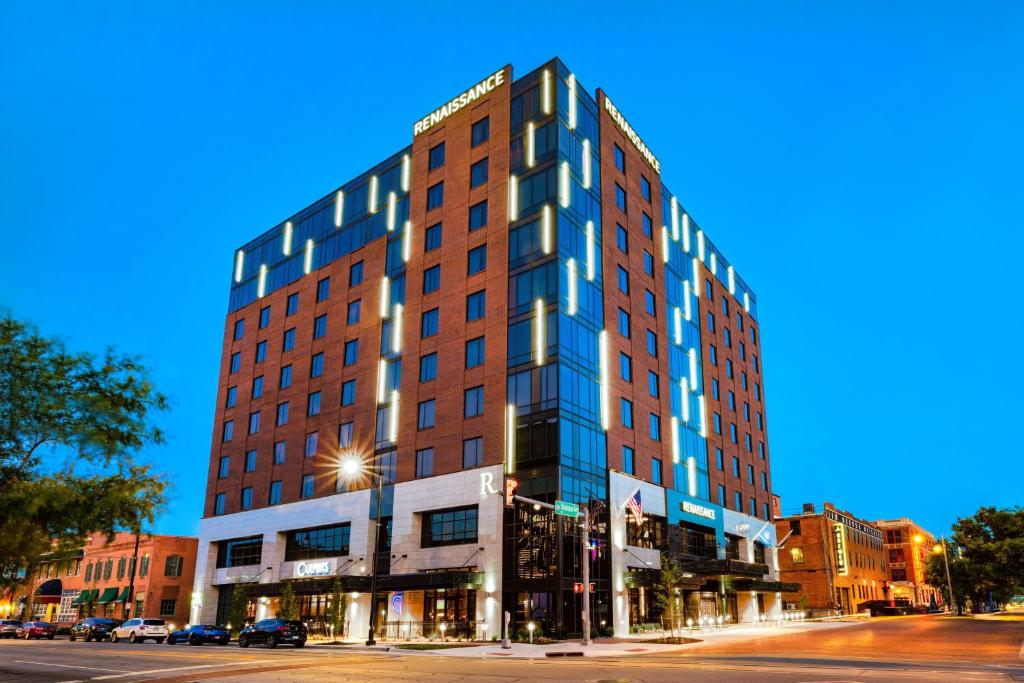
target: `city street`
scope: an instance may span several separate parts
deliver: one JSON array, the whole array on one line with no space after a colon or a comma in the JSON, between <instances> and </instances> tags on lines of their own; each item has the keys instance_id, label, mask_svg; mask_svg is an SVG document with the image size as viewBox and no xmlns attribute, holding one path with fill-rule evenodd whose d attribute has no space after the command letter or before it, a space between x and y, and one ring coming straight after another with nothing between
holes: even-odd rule
<instances>
[{"instance_id":1,"label":"city street","mask_svg":"<svg viewBox=\"0 0 1024 683\"><path fill-rule=\"evenodd\" d=\"M496 665L496 655L450 658L434 652L381 653L310 646L303 650L205 646L200 648L57 641L0 641L0 680L25 682L118 681L315 681L327 679L345 681L585 681L598 683L643 682L744 680L754 682L931 680L1024 681L1024 621L1017 619L961 619L932 616L883 619L768 638L751 638L740 641L690 644L674 652L651 655L578 659L505 659Z\"/></svg>"}]
</instances>

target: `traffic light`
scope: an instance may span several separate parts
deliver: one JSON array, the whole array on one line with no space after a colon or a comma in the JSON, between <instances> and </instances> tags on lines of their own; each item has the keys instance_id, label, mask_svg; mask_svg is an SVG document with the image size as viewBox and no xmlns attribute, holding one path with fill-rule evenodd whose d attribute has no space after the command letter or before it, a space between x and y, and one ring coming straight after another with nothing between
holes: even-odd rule
<instances>
[{"instance_id":1,"label":"traffic light","mask_svg":"<svg viewBox=\"0 0 1024 683\"><path fill-rule=\"evenodd\" d=\"M513 478L509 477L505 479L505 506L510 507L514 506L514 496L517 495L519 482Z\"/></svg>"}]
</instances>

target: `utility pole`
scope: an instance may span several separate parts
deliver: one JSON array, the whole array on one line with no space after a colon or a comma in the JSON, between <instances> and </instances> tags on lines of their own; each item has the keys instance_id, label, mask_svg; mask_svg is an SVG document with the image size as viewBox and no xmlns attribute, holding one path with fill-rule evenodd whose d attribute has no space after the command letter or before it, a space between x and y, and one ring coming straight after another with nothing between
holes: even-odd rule
<instances>
[{"instance_id":1,"label":"utility pole","mask_svg":"<svg viewBox=\"0 0 1024 683\"><path fill-rule=\"evenodd\" d=\"M955 605L955 600L953 595L953 591L949 567L947 550L944 535L941 538L947 583L951 603L948 608L951 615Z\"/></svg>"},{"instance_id":2,"label":"utility pole","mask_svg":"<svg viewBox=\"0 0 1024 683\"><path fill-rule=\"evenodd\" d=\"M140 529L135 533L135 540L133 558L129 579L129 584L127 598L122 610L122 612L126 620L132 617L132 606L134 603L134 585L138 562L138 558L140 541Z\"/></svg>"},{"instance_id":3,"label":"utility pole","mask_svg":"<svg viewBox=\"0 0 1024 683\"><path fill-rule=\"evenodd\" d=\"M584 505L582 511L582 570L583 592L583 629L582 646L590 646L590 624L591 620L590 607L590 551L589 528L589 505Z\"/></svg>"}]
</instances>

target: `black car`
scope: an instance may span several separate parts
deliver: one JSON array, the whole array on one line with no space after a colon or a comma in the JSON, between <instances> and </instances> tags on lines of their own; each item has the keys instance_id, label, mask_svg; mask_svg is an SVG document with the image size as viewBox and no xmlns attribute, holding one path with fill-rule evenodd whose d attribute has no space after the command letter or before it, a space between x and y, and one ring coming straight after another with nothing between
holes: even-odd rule
<instances>
[{"instance_id":1,"label":"black car","mask_svg":"<svg viewBox=\"0 0 1024 683\"><path fill-rule=\"evenodd\" d=\"M0 638L15 638L17 634L17 630L24 624L21 620L13 619L4 619L0 621Z\"/></svg>"},{"instance_id":2,"label":"black car","mask_svg":"<svg viewBox=\"0 0 1024 683\"><path fill-rule=\"evenodd\" d=\"M251 644L264 644L271 649L280 644L291 644L298 648L302 647L306 644L307 636L307 628L303 622L294 620L272 619L264 619L244 629L239 636L239 646L243 648L247 647Z\"/></svg>"},{"instance_id":3,"label":"black car","mask_svg":"<svg viewBox=\"0 0 1024 683\"><path fill-rule=\"evenodd\" d=\"M69 634L69 640L72 642L80 638L87 642L94 640L99 641L109 639L111 630L120 624L121 622L115 619L90 617L79 621L71 627Z\"/></svg>"},{"instance_id":4,"label":"black car","mask_svg":"<svg viewBox=\"0 0 1024 683\"><path fill-rule=\"evenodd\" d=\"M227 630L218 626L208 625L191 625L184 629L177 630L169 634L166 641L170 645L186 642L190 645L201 645L208 642L220 645L227 645L229 641L229 634Z\"/></svg>"}]
</instances>

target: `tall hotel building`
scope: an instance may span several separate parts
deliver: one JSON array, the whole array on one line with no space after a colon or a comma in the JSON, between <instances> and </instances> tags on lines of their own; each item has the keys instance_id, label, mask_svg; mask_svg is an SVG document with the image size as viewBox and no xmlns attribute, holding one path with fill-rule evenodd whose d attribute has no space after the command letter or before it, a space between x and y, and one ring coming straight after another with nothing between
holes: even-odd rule
<instances>
[{"instance_id":1,"label":"tall hotel building","mask_svg":"<svg viewBox=\"0 0 1024 683\"><path fill-rule=\"evenodd\" d=\"M589 92L557 58L514 81L507 65L412 124L412 143L235 251L191 619L224 622L233 587L248 592L252 619L273 616L284 585L292 583L303 618L319 629L335 576L349 597L347 635L365 637L372 612L384 637L431 635L444 622L448 635L498 638L506 610L519 630L529 619L554 636L580 633L583 596L591 596L593 628L626 635L633 624L658 620L660 610L652 590L663 558L678 560L687 576L678 613L750 622L781 608L775 542L756 296L664 182L657 156L603 91ZM524 498L591 505L590 591L583 591L580 521L519 500L506 506L506 484ZM369 590L374 558L379 572L377 604L371 607ZM364 462L367 476L349 478L346 463ZM376 472L384 478L378 519Z\"/></svg>"}]
</instances>

